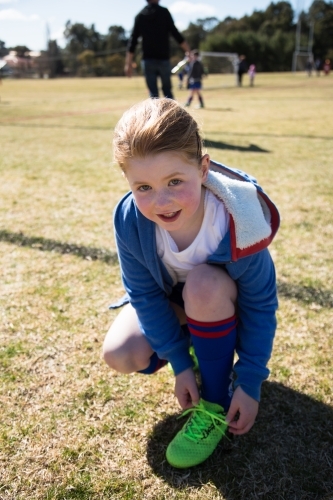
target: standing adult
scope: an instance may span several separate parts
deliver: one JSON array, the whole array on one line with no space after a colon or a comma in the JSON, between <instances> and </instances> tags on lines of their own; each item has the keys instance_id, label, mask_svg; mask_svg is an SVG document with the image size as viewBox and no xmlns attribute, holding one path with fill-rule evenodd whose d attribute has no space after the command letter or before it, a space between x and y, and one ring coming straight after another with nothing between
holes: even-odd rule
<instances>
[{"instance_id":1,"label":"standing adult","mask_svg":"<svg viewBox=\"0 0 333 500\"><path fill-rule=\"evenodd\" d=\"M248 68L245 55L241 55L239 58L237 73L238 79L238 86L242 86L242 79L244 74L247 73L248 69Z\"/></svg>"},{"instance_id":2,"label":"standing adult","mask_svg":"<svg viewBox=\"0 0 333 500\"><path fill-rule=\"evenodd\" d=\"M309 58L306 64L306 70L309 77L313 76L312 75L313 65L313 60L310 58Z\"/></svg>"},{"instance_id":3,"label":"standing adult","mask_svg":"<svg viewBox=\"0 0 333 500\"><path fill-rule=\"evenodd\" d=\"M159 97L157 81L159 76L162 84L162 90L165 97L173 98L172 90L171 77L169 35L173 36L185 52L189 52L190 48L184 38L176 27L168 9L159 5L159 0L147 0L148 5L141 10L135 18L134 26L129 40L125 66L125 73L129 78L132 74L132 63L136 46L139 37L142 37L142 49L143 53L142 62L147 86L149 90L150 97L155 98Z\"/></svg>"}]
</instances>

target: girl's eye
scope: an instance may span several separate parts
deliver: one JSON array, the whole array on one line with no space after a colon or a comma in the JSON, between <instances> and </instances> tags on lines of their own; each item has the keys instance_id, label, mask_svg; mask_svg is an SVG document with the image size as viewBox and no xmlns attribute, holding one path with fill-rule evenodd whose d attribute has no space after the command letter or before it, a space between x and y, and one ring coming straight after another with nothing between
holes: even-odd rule
<instances>
[{"instance_id":1,"label":"girl's eye","mask_svg":"<svg viewBox=\"0 0 333 500\"><path fill-rule=\"evenodd\" d=\"M169 184L172 186L175 186L181 183L181 180L177 179L172 179L174 180L171 180Z\"/></svg>"},{"instance_id":2,"label":"girl's eye","mask_svg":"<svg viewBox=\"0 0 333 500\"><path fill-rule=\"evenodd\" d=\"M143 185L139 187L138 190L139 191L143 191L141 192L148 191L150 189L151 189L149 185Z\"/></svg>"}]
</instances>

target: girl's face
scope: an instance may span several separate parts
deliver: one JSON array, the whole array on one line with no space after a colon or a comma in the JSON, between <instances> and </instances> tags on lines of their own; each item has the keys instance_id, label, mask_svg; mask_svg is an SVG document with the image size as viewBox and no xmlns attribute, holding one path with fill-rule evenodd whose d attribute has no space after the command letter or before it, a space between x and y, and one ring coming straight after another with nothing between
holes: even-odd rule
<instances>
[{"instance_id":1,"label":"girl's face","mask_svg":"<svg viewBox=\"0 0 333 500\"><path fill-rule=\"evenodd\" d=\"M203 183L207 177L210 160L209 155L204 155L201 161L201 168L173 152L164 152L143 158L135 158L128 160L126 164L125 173L139 210L144 216L169 232L191 230L193 226L201 224L204 211Z\"/></svg>"}]
</instances>

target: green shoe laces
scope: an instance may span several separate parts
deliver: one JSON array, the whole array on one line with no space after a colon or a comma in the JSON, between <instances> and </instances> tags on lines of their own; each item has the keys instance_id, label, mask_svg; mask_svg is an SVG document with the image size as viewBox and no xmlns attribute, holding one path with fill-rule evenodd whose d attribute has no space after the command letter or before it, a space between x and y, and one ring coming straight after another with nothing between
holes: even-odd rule
<instances>
[{"instance_id":1,"label":"green shoe laces","mask_svg":"<svg viewBox=\"0 0 333 500\"><path fill-rule=\"evenodd\" d=\"M192 412L191 418L188 421L184 429L184 435L189 439L193 441L197 441L208 437L212 430L217 429L223 436L228 425L225 415L216 413L207 409L201 400L198 405L192 408L185 410L179 418L181 418Z\"/></svg>"},{"instance_id":2,"label":"green shoe laces","mask_svg":"<svg viewBox=\"0 0 333 500\"><path fill-rule=\"evenodd\" d=\"M199 371L199 363L193 346L190 346L189 349L189 353L192 359L194 365L193 368L194 371Z\"/></svg>"}]
</instances>

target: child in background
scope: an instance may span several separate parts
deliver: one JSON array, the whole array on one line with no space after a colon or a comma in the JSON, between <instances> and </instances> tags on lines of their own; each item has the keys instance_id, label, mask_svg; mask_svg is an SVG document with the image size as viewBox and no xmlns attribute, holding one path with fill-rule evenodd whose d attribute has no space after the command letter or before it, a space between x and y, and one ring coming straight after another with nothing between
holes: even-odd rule
<instances>
[{"instance_id":1,"label":"child in background","mask_svg":"<svg viewBox=\"0 0 333 500\"><path fill-rule=\"evenodd\" d=\"M202 78L205 73L204 68L199 58L200 54L198 50L194 50L190 52L188 71L188 88L190 89L190 93L187 101L184 106L190 106L193 99L196 94L198 96L199 104L198 108L204 108L204 104L203 99L201 92L202 86Z\"/></svg>"},{"instance_id":2,"label":"child in background","mask_svg":"<svg viewBox=\"0 0 333 500\"><path fill-rule=\"evenodd\" d=\"M179 89L183 89L183 83L187 73L188 69L188 65L187 64L181 68L178 73L178 77L179 81L178 87Z\"/></svg>"},{"instance_id":3,"label":"child in background","mask_svg":"<svg viewBox=\"0 0 333 500\"><path fill-rule=\"evenodd\" d=\"M175 374L175 394L188 420L166 449L166 458L173 467L186 468L199 464L210 456L227 431L237 435L247 433L253 425L258 411L261 385L268 375L267 363L271 355L276 326L277 295L274 266L267 248L279 226L279 214L274 204L250 176L212 161L204 150L197 123L191 115L172 99L148 99L134 106L125 113L116 126L114 134L114 155L131 189L120 201L114 212L114 226L123 283L127 293L113 308L126 304L111 326L104 342L104 359L110 367L122 373L152 374L169 362ZM197 384L190 347L195 350L200 372L200 389ZM238 360L233 367L235 350Z\"/></svg>"},{"instance_id":4,"label":"child in background","mask_svg":"<svg viewBox=\"0 0 333 500\"><path fill-rule=\"evenodd\" d=\"M324 73L326 76L329 75L331 67L331 64L330 59L325 59L325 61L323 67Z\"/></svg>"},{"instance_id":5,"label":"child in background","mask_svg":"<svg viewBox=\"0 0 333 500\"><path fill-rule=\"evenodd\" d=\"M252 86L254 85L254 81L256 73L256 66L253 64L251 64L248 71L250 82L250 86Z\"/></svg>"}]
</instances>

